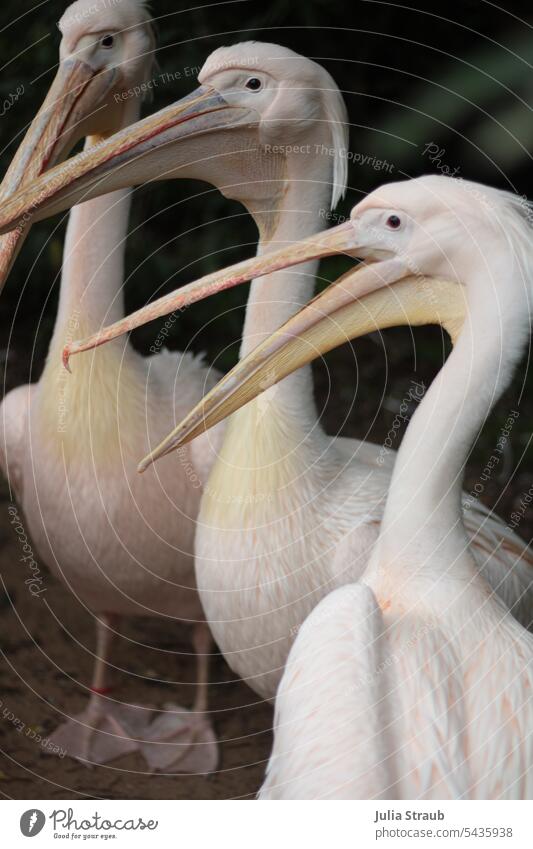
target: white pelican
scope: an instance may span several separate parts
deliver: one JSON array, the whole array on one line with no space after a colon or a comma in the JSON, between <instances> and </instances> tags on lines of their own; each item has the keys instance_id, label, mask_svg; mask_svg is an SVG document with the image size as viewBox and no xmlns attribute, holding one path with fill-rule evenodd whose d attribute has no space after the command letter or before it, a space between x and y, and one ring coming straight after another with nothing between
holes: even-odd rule
<instances>
[{"instance_id":1,"label":"white pelican","mask_svg":"<svg viewBox=\"0 0 533 849\"><path fill-rule=\"evenodd\" d=\"M90 700L81 714L67 719L50 738L59 748L87 763L103 762L139 748L151 769L208 772L216 768L217 748L213 732L206 718L207 664L211 641L195 585L193 561L194 530L201 490L191 478L191 465L203 477L212 457L210 444L201 439L184 459L143 484L135 473L139 453L158 440L175 421L176 411L185 414L213 378L201 361L190 354L175 356L167 352L145 359L128 349L109 348L92 364L86 362L74 379L65 376L60 357L65 341L99 328L107 317L123 315L122 293L125 243L130 204L130 190L121 190L72 209L65 242L58 315L44 371L38 383L10 391L2 404L3 438L0 463L8 475L40 557L96 616L97 644ZM86 152L105 135L138 119L140 97L121 95L151 79L155 38L143 3L127 0L118 4L81 0L68 8L59 24L62 33L61 62L54 86L17 155L11 174L35 159L44 164L51 148L59 158L79 135L87 135ZM118 615L156 615L191 622L198 667L198 686L192 714L175 704L153 719L152 709L122 703L108 696L108 657ZM81 95L74 99L69 87L82 76L86 83ZM17 245L17 230L14 239L4 244L6 257ZM100 98L105 80L106 99Z\"/></svg>"},{"instance_id":2,"label":"white pelican","mask_svg":"<svg viewBox=\"0 0 533 849\"><path fill-rule=\"evenodd\" d=\"M412 417L396 460L378 540L360 582L336 589L319 604L304 623L291 651L277 697L274 748L260 798L532 799L533 793L533 637L512 615L481 574L462 516L461 485L469 451L491 410L509 384L529 339L533 308L533 248L532 209L520 198L499 190L439 175L383 186L356 206L347 225L285 250L286 261L341 248L375 263L342 278L265 342L212 393L206 410L242 403L300 366L348 338L394 323L443 323L454 337L454 349ZM360 554L356 536L341 550L346 574ZM361 519L353 515L356 532Z\"/></svg>"},{"instance_id":3,"label":"white pelican","mask_svg":"<svg viewBox=\"0 0 533 849\"><path fill-rule=\"evenodd\" d=\"M202 602L215 637L230 666L262 696L273 699L294 634L314 606L331 589L360 578L377 537L390 478L390 464L378 464L379 447L344 439L331 440L318 425L309 370L304 368L282 383L266 405L261 398L232 416L202 500L196 543L196 574ZM227 157L229 176L223 191L244 201L260 224L259 260L248 261L227 273L216 273L169 295L84 341L67 346L66 355L103 343L134 327L257 274L276 269L276 253L266 255L277 242L291 242L318 231L331 201L335 201L344 186L346 157L345 114L342 99L331 78L319 66L280 48L265 45L254 71L239 69L250 59L241 46L214 52L199 76L203 84L214 87L222 99L245 112L234 120L253 122L249 110L259 113L259 139L269 146L263 170L254 184L237 177L239 161ZM52 170L0 211L0 228L12 225L30 207L38 218L48 216L84 196L99 193L104 176L106 189L179 172L184 158L167 133L167 111L118 134L90 157ZM530 556L518 538L476 504L466 518L475 554L491 582L524 621L530 619L530 610L520 603L530 582ZM294 313L313 290L317 245L303 271L274 273L253 282L247 313L242 354ZM149 457L154 458L172 447L192 422L201 433L203 404L187 420L187 427ZM201 167L215 169L198 148ZM348 545L353 556L348 566L341 550ZM248 53L253 57L259 46L251 45Z\"/></svg>"}]
</instances>

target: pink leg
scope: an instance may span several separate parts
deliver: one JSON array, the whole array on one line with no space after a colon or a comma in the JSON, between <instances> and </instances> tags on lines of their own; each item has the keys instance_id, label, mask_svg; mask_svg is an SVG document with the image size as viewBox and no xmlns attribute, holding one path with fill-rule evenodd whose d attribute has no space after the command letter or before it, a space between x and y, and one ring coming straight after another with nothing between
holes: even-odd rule
<instances>
[{"instance_id":1,"label":"pink leg","mask_svg":"<svg viewBox=\"0 0 533 849\"><path fill-rule=\"evenodd\" d=\"M107 662L110 654L110 650L113 640L113 634L111 629L116 627L118 618L110 614L103 614L101 620L97 620L96 625L96 644L95 661L91 689L94 694L102 695L106 695L112 690L108 683L108 675Z\"/></svg>"},{"instance_id":2,"label":"pink leg","mask_svg":"<svg viewBox=\"0 0 533 849\"><path fill-rule=\"evenodd\" d=\"M213 646L213 641L211 633L206 623L199 623L194 626L193 637L193 646L196 654L197 668L197 687L195 700L193 708L193 713L206 713L208 704L209 672L210 656Z\"/></svg>"},{"instance_id":3,"label":"pink leg","mask_svg":"<svg viewBox=\"0 0 533 849\"><path fill-rule=\"evenodd\" d=\"M197 685L195 699L191 713L174 704L165 705L165 711L159 714L152 724L148 745L140 747L150 768L154 771L162 771L188 773L210 773L216 769L218 762L218 749L215 734L206 716L208 703L209 663L213 642L208 626L203 623L199 623L194 627L193 642L197 660Z\"/></svg>"},{"instance_id":4,"label":"pink leg","mask_svg":"<svg viewBox=\"0 0 533 849\"><path fill-rule=\"evenodd\" d=\"M78 715L70 718L59 726L46 743L44 750L50 754L66 755L84 762L87 766L104 763L137 750L139 746L137 740L142 738L143 725L146 728L152 712L146 709L139 715L139 707L123 705L108 697L111 689L108 685L108 659L113 637L112 629L116 626L116 617L105 613L96 623L97 633L97 641L90 699L85 709ZM50 744L58 748L54 752Z\"/></svg>"}]
</instances>

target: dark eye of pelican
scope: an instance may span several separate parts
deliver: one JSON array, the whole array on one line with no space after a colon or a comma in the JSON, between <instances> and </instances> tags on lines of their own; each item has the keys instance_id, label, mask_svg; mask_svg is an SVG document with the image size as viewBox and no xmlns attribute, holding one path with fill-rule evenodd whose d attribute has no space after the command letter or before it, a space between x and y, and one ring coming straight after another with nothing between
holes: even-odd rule
<instances>
[{"instance_id":1,"label":"dark eye of pelican","mask_svg":"<svg viewBox=\"0 0 533 849\"><path fill-rule=\"evenodd\" d=\"M110 34L106 34L102 39L101 42L101 46L108 49L112 47L114 43L114 36Z\"/></svg>"},{"instance_id":2,"label":"dark eye of pelican","mask_svg":"<svg viewBox=\"0 0 533 849\"><path fill-rule=\"evenodd\" d=\"M253 91L259 91L262 87L262 83L260 79L255 77L251 77L246 81L245 87Z\"/></svg>"},{"instance_id":3,"label":"dark eye of pelican","mask_svg":"<svg viewBox=\"0 0 533 849\"><path fill-rule=\"evenodd\" d=\"M389 228L394 230L398 229L401 225L401 220L399 216L392 214L387 219L386 224Z\"/></svg>"}]
</instances>

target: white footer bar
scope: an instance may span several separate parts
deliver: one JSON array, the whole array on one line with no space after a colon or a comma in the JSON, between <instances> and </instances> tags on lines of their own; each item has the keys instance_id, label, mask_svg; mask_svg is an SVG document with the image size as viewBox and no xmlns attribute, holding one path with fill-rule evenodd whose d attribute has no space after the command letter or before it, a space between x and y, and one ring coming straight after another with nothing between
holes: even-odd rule
<instances>
[{"instance_id":1,"label":"white footer bar","mask_svg":"<svg viewBox=\"0 0 533 849\"><path fill-rule=\"evenodd\" d=\"M129 800L67 801L47 800L17 801L5 800L0 805L1 845L6 847L31 846L35 849L72 844L97 846L150 847L182 849L301 849L365 849L373 845L377 847L487 847L533 847L532 802L375 802L371 801L315 802L187 801Z\"/></svg>"}]
</instances>

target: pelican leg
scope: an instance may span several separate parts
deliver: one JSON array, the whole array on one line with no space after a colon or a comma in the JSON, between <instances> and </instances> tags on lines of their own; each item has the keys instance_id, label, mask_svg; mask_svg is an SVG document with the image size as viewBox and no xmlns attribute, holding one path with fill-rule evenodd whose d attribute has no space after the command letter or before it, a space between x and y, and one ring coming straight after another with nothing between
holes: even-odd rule
<instances>
[{"instance_id":1,"label":"pelican leg","mask_svg":"<svg viewBox=\"0 0 533 849\"><path fill-rule=\"evenodd\" d=\"M86 708L79 715L71 717L59 726L43 745L43 750L49 754L56 754L62 757L66 755L84 762L88 766L104 763L135 751L139 748L138 740L142 738L143 730L149 722L153 708L145 709L132 705L121 704L108 696L111 690L108 683L108 675L107 662L113 636L112 628L116 623L115 617L105 614L97 622L97 643L90 699Z\"/></svg>"},{"instance_id":2,"label":"pelican leg","mask_svg":"<svg viewBox=\"0 0 533 849\"><path fill-rule=\"evenodd\" d=\"M157 771L206 774L214 771L218 763L218 748L215 734L211 725L206 716L208 704L209 654L212 648L212 639L208 626L203 623L199 623L194 627L193 642L197 660L197 686L195 700L191 711L172 703L166 704L163 711L155 718L145 738L146 743L140 747L148 765L153 772Z\"/></svg>"}]
</instances>

